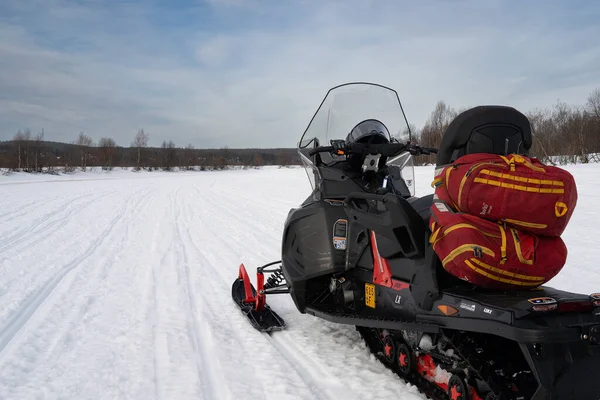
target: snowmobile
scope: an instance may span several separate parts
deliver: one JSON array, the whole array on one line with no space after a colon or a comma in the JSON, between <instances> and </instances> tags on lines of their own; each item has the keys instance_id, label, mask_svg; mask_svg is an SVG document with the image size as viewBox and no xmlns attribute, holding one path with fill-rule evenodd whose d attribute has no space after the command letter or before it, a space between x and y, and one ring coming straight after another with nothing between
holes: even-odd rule
<instances>
[{"instance_id":1,"label":"snowmobile","mask_svg":"<svg viewBox=\"0 0 600 400\"><path fill-rule=\"evenodd\" d=\"M240 264L238 277L232 285L232 298L255 329L268 334L286 328L285 321L265 302L268 294L289 294L299 312L337 323L355 326L372 353L405 380L414 384L430 398L449 400L600 400L600 294L571 293L546 286L525 290L503 291L482 289L447 273L429 243L431 232L428 226L434 195L416 197L413 157L435 153L437 167L447 165L461 155L474 153L527 154L532 144L530 124L526 117L514 108L505 106L480 106L477 113L464 115L460 129L448 128L438 150L412 144L412 134L397 92L382 85L358 82L337 86L328 91L298 143L297 152L306 169L313 191L299 207L290 210L283 228L281 260L257 268L256 287L251 282L244 264Z\"/></svg>"}]
</instances>

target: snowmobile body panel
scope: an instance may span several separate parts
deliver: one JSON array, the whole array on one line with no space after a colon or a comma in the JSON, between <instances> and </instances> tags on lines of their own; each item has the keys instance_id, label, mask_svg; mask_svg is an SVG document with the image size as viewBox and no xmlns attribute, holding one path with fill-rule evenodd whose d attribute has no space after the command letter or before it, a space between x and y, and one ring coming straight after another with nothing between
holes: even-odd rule
<instances>
[{"instance_id":1,"label":"snowmobile body panel","mask_svg":"<svg viewBox=\"0 0 600 400\"><path fill-rule=\"evenodd\" d=\"M319 282L319 278L327 277L344 270L347 243L347 217L340 203L335 201L315 200L309 197L300 208L291 209L285 222L282 244L282 270L289 287L291 295L297 308L302 312L306 301L306 292L313 280Z\"/></svg>"},{"instance_id":2,"label":"snowmobile body panel","mask_svg":"<svg viewBox=\"0 0 600 400\"><path fill-rule=\"evenodd\" d=\"M521 349L539 384L538 388L531 398L533 400L559 400L576 399L597 400L600 396L600 350L600 346L592 346L588 343L582 342L577 342L540 345L528 344L520 344Z\"/></svg>"},{"instance_id":3,"label":"snowmobile body panel","mask_svg":"<svg viewBox=\"0 0 600 400\"><path fill-rule=\"evenodd\" d=\"M446 294L436 302L431 312L424 312L416 306L408 289L398 291L375 284L375 308L361 305L356 307L355 311L347 309L340 310L329 301L305 307L305 312L337 323L347 323L351 321L355 325L377 328L396 329L414 329L421 331L432 332L439 328L461 330L489 334L523 343L573 343L586 342L591 345L600 344L600 309L584 313L561 313L549 312L536 314L531 313L532 317L516 319L514 308L487 305L470 298L459 297ZM348 278L358 286L358 282ZM449 316L444 313L454 313ZM362 301L366 300L363 294ZM355 299L359 295L355 293ZM591 338L594 334L596 339Z\"/></svg>"}]
</instances>

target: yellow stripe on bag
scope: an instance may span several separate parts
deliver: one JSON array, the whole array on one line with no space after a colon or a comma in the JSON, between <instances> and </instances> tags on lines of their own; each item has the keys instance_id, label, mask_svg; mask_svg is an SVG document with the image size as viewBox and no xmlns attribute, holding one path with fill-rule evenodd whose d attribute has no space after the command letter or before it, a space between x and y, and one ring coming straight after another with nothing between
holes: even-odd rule
<instances>
[{"instance_id":1,"label":"yellow stripe on bag","mask_svg":"<svg viewBox=\"0 0 600 400\"><path fill-rule=\"evenodd\" d=\"M490 265L482 261L475 258L471 258L471 262L473 262L479 266L487 270L506 276L513 278L530 281L542 281L546 279L543 277L533 276L515 273L504 270Z\"/></svg>"},{"instance_id":2,"label":"yellow stripe on bag","mask_svg":"<svg viewBox=\"0 0 600 400\"><path fill-rule=\"evenodd\" d=\"M531 228L543 229L547 228L547 224L543 224L528 222L511 219L505 218L507 219L504 219L505 222L514 225L518 225Z\"/></svg>"},{"instance_id":3,"label":"yellow stripe on bag","mask_svg":"<svg viewBox=\"0 0 600 400\"><path fill-rule=\"evenodd\" d=\"M543 284L544 280L533 282L523 282L511 279L499 277L490 273L480 269L475 266L467 260L465 260L465 264L473 270L478 273L484 276L493 280L501 282L515 285L520 286L538 286Z\"/></svg>"},{"instance_id":4,"label":"yellow stripe on bag","mask_svg":"<svg viewBox=\"0 0 600 400\"><path fill-rule=\"evenodd\" d=\"M523 191L528 192L548 194L564 194L564 189L551 189L530 187L496 181L495 180L480 178L475 178L474 181L476 183L481 183L499 187L510 189Z\"/></svg>"},{"instance_id":5,"label":"yellow stripe on bag","mask_svg":"<svg viewBox=\"0 0 600 400\"><path fill-rule=\"evenodd\" d=\"M455 249L442 260L442 264L445 265L461 254L469 251L474 252L476 247L477 248L481 249L483 253L495 258L495 253L491 249L475 244L465 244L460 246Z\"/></svg>"},{"instance_id":6,"label":"yellow stripe on bag","mask_svg":"<svg viewBox=\"0 0 600 400\"><path fill-rule=\"evenodd\" d=\"M446 181L446 187L449 188L449 182L450 172L451 172L453 168L449 167L448 167L446 171L445 177ZM456 210L460 212L461 211L458 205L452 200L451 200Z\"/></svg>"},{"instance_id":7,"label":"yellow stripe on bag","mask_svg":"<svg viewBox=\"0 0 600 400\"><path fill-rule=\"evenodd\" d=\"M455 230L467 228L476 230L485 235L491 237L496 238L500 238L500 236L496 235L486 232L479 228L473 225L465 223L458 223L460 224L453 225L445 229L442 235L438 237L439 232L442 227L438 228L435 232L430 238L430 243L432 243L435 250L435 245L438 241L442 239L447 235Z\"/></svg>"},{"instance_id":8,"label":"yellow stripe on bag","mask_svg":"<svg viewBox=\"0 0 600 400\"><path fill-rule=\"evenodd\" d=\"M502 239L501 250L501 264L505 263L507 259L507 244L506 233L504 228L501 222L499 224Z\"/></svg>"},{"instance_id":9,"label":"yellow stripe on bag","mask_svg":"<svg viewBox=\"0 0 600 400\"><path fill-rule=\"evenodd\" d=\"M444 236L450 233L455 230L465 228L469 228L474 229L487 236L493 237L495 238L499 238L501 237L484 231L480 229L473 225L465 223L460 223L447 228L444 232Z\"/></svg>"},{"instance_id":10,"label":"yellow stripe on bag","mask_svg":"<svg viewBox=\"0 0 600 400\"><path fill-rule=\"evenodd\" d=\"M495 177L526 183L545 185L550 185L564 187L564 183L560 181L547 180L543 180L523 177L492 171L484 169L479 172L482 174L489 175Z\"/></svg>"},{"instance_id":11,"label":"yellow stripe on bag","mask_svg":"<svg viewBox=\"0 0 600 400\"><path fill-rule=\"evenodd\" d=\"M430 243L435 244L436 241L437 243L437 236L442 228L443 227L438 227L438 228L430 237Z\"/></svg>"},{"instance_id":12,"label":"yellow stripe on bag","mask_svg":"<svg viewBox=\"0 0 600 400\"><path fill-rule=\"evenodd\" d=\"M463 189L468 177L468 174L464 174L462 178L459 186L458 201L459 204L462 204L462 195Z\"/></svg>"}]
</instances>

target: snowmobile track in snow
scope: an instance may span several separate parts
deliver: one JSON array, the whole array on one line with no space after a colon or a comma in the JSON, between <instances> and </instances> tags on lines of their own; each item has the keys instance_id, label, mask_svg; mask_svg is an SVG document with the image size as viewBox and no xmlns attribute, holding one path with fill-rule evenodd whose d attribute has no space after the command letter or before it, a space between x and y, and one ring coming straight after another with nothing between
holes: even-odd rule
<instances>
[{"instance_id":1,"label":"snowmobile track in snow","mask_svg":"<svg viewBox=\"0 0 600 400\"><path fill-rule=\"evenodd\" d=\"M323 379L323 375L320 376L314 372L320 370L313 362L310 369L309 364L304 358L292 354L302 354L302 352L291 344L289 346L276 335L272 336L264 334L269 343L286 361L289 366L295 371L305 384L306 388L310 390L310 398L313 399L325 400L337 398L335 394L330 393L319 381ZM202 260L202 264L210 268L213 275L217 276L220 290L230 292L230 282L227 282L218 269L204 257L203 251L193 241L190 235L189 226L184 230L179 229L179 234L182 239L182 243L186 243L186 248L195 250L195 254ZM187 204L189 214L193 215L195 211L191 207L189 201ZM240 338L236 338L236 341L241 344ZM248 349L251 353L257 350ZM202 218L197 219L193 218L196 222ZM183 236L181 232L187 232ZM216 319L214 313L212 319ZM183 264L188 265L187 261ZM248 322L243 321L244 325ZM277 332L281 334L284 332Z\"/></svg>"},{"instance_id":2,"label":"snowmobile track in snow","mask_svg":"<svg viewBox=\"0 0 600 400\"><path fill-rule=\"evenodd\" d=\"M15 232L5 240L3 240L0 246L0 253L4 252L10 249L10 251L18 251L29 246L33 246L45 239L44 233L50 233L59 229L68 222L71 217L91 204L96 202L104 197L114 193L114 192L105 193L78 204L76 201L85 198L89 198L91 194L85 194L78 197L66 204L61 204L52 212L34 221Z\"/></svg>"},{"instance_id":3,"label":"snowmobile track in snow","mask_svg":"<svg viewBox=\"0 0 600 400\"><path fill-rule=\"evenodd\" d=\"M289 363L303 380L314 395L316 399L324 400L328 399L331 400L343 397L343 387L337 387L333 390L325 386L320 382L329 382L331 378L327 372L323 370L320 366L305 356L304 357L298 356L304 353L293 342L289 341L289 336L282 332L274 332L270 333L263 333L277 350Z\"/></svg>"},{"instance_id":4,"label":"snowmobile track in snow","mask_svg":"<svg viewBox=\"0 0 600 400\"><path fill-rule=\"evenodd\" d=\"M197 315L199 311L199 304L190 283L191 277L189 267L190 259L188 255L190 248L187 244L191 243L189 236L184 238L181 217L181 210L183 206L177 204L178 196L179 191L175 191L171 197L171 201L175 226L177 254L182 257L178 263L180 269L182 285L182 292L185 293L189 318L188 322L192 344L194 351L196 367L201 380L202 386L201 388L205 399L224 399L228 398L222 387L218 378L215 374L215 367L210 364L216 362L210 348L205 341L212 336L211 330L207 329L205 324L199 323Z\"/></svg>"},{"instance_id":5,"label":"snowmobile track in snow","mask_svg":"<svg viewBox=\"0 0 600 400\"><path fill-rule=\"evenodd\" d=\"M52 278L26 299L22 305L16 310L11 315L0 330L0 361L3 356L4 351L12 340L28 322L34 315L40 306L42 306L60 282L72 271L93 255L102 243L110 234L114 228L130 208L132 199L130 197L128 204L124 205L120 212L112 221L100 237L96 238L85 252L77 257L67 264ZM135 209L135 206L131 208Z\"/></svg>"}]
</instances>

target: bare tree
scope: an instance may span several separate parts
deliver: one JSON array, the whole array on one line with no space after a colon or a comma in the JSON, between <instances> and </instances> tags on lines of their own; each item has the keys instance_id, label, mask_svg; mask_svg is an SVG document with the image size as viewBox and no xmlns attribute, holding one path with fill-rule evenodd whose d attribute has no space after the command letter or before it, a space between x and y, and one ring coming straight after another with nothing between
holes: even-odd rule
<instances>
[{"instance_id":1,"label":"bare tree","mask_svg":"<svg viewBox=\"0 0 600 400\"><path fill-rule=\"evenodd\" d=\"M133 141L132 146L137 149L137 155L136 170L139 170L141 167L141 158L142 148L147 147L149 138L149 134L145 133L144 129L139 129Z\"/></svg>"},{"instance_id":2,"label":"bare tree","mask_svg":"<svg viewBox=\"0 0 600 400\"><path fill-rule=\"evenodd\" d=\"M455 110L446 105L445 101L438 101L433 112L431 114L421 131L420 140L424 146L439 146L442 136L449 125L458 114Z\"/></svg>"},{"instance_id":3,"label":"bare tree","mask_svg":"<svg viewBox=\"0 0 600 400\"><path fill-rule=\"evenodd\" d=\"M252 164L250 164L256 168L257 168L262 165L264 165L264 160L260 152L256 151L258 152L255 152L253 157Z\"/></svg>"},{"instance_id":4,"label":"bare tree","mask_svg":"<svg viewBox=\"0 0 600 400\"><path fill-rule=\"evenodd\" d=\"M454 118L458 115L457 111L451 108L443 101L438 101L433 111L420 132L418 138L418 142L425 147L439 147L443 135L447 128ZM420 157L421 162L431 163L435 162L435 157L433 155L425 157Z\"/></svg>"},{"instance_id":5,"label":"bare tree","mask_svg":"<svg viewBox=\"0 0 600 400\"><path fill-rule=\"evenodd\" d=\"M112 170L113 166L113 156L115 149L116 145L115 141L111 138L101 138L98 145L103 155L104 161L104 165L108 170Z\"/></svg>"},{"instance_id":6,"label":"bare tree","mask_svg":"<svg viewBox=\"0 0 600 400\"><path fill-rule=\"evenodd\" d=\"M89 149L93 144L93 140L88 136L81 131L75 143L79 148L80 152L81 162L81 167L83 171L86 171L87 163L89 156Z\"/></svg>"},{"instance_id":7,"label":"bare tree","mask_svg":"<svg viewBox=\"0 0 600 400\"><path fill-rule=\"evenodd\" d=\"M44 131L42 128L42 131L37 134L35 139L34 154L34 168L36 172L42 172L43 167L40 163L40 159L43 157L42 152L43 151L42 147L42 143L44 140Z\"/></svg>"},{"instance_id":8,"label":"bare tree","mask_svg":"<svg viewBox=\"0 0 600 400\"><path fill-rule=\"evenodd\" d=\"M409 140L413 142L419 142L419 131L415 124L410 123L409 126L405 127L402 131L392 135L393 138L401 142L405 142Z\"/></svg>"},{"instance_id":9,"label":"bare tree","mask_svg":"<svg viewBox=\"0 0 600 400\"><path fill-rule=\"evenodd\" d=\"M175 165L177 153L176 147L174 142L171 140L169 141L163 141L161 148L162 148L162 164L163 169L168 171L172 170L173 166Z\"/></svg>"},{"instance_id":10,"label":"bare tree","mask_svg":"<svg viewBox=\"0 0 600 400\"><path fill-rule=\"evenodd\" d=\"M595 89L588 97L586 106L589 111L595 118L600 119L600 89Z\"/></svg>"},{"instance_id":11,"label":"bare tree","mask_svg":"<svg viewBox=\"0 0 600 400\"><path fill-rule=\"evenodd\" d=\"M550 146L548 139L548 135L543 134L548 130L549 119L547 111L536 109L528 114L527 116L530 121L532 129L532 135L533 141L530 153L530 155L537 157L544 163L550 163L555 166L556 164L547 150Z\"/></svg>"},{"instance_id":12,"label":"bare tree","mask_svg":"<svg viewBox=\"0 0 600 400\"><path fill-rule=\"evenodd\" d=\"M20 171L23 167L23 159L25 155L28 146L28 142L30 139L30 133L28 129L24 132L19 130L14 136L13 140L16 144L17 150L17 159L18 157L17 170Z\"/></svg>"},{"instance_id":13,"label":"bare tree","mask_svg":"<svg viewBox=\"0 0 600 400\"><path fill-rule=\"evenodd\" d=\"M183 166L188 170L192 170L196 167L195 156L194 147L190 142L182 152L182 156L184 160L184 164Z\"/></svg>"}]
</instances>

